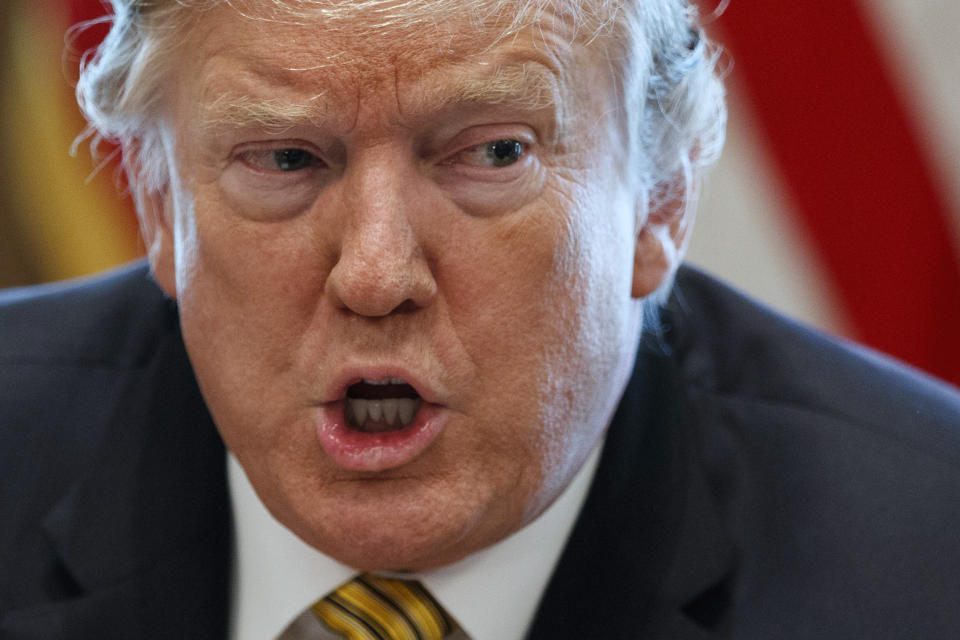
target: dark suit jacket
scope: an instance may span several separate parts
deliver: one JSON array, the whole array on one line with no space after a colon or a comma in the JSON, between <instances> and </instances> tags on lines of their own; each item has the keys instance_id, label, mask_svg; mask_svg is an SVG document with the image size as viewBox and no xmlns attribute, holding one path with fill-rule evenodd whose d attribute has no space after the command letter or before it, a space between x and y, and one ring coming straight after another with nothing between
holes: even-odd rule
<instances>
[{"instance_id":1,"label":"dark suit jacket","mask_svg":"<svg viewBox=\"0 0 960 640\"><path fill-rule=\"evenodd\" d=\"M648 337L610 431L593 487L541 604L530 638L588 638L960 638L960 399L956 391L857 348L836 343L770 313L702 275L683 268L658 336ZM11 291L0 299L0 638L223 638L228 598L231 536L222 444L205 408L180 339L176 311L139 264L85 285Z\"/></svg>"}]
</instances>

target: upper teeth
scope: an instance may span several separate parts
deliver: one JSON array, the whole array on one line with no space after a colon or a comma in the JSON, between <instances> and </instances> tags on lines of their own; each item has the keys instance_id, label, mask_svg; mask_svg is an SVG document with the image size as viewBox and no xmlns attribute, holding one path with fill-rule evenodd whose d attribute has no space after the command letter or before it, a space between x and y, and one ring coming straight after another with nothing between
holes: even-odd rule
<instances>
[{"instance_id":1,"label":"upper teeth","mask_svg":"<svg viewBox=\"0 0 960 640\"><path fill-rule=\"evenodd\" d=\"M392 377L379 380L375 380L363 379L363 382L367 384L381 386L391 384L401 385L406 383L403 379Z\"/></svg>"}]
</instances>

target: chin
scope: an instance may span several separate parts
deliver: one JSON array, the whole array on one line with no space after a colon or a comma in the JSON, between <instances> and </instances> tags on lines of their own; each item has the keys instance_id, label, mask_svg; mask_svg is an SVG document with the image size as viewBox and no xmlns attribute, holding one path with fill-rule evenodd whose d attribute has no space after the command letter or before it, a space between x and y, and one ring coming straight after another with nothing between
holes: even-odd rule
<instances>
[{"instance_id":1,"label":"chin","mask_svg":"<svg viewBox=\"0 0 960 640\"><path fill-rule=\"evenodd\" d=\"M342 563L361 571L393 570L398 571L408 570L415 571L430 569L455 562L475 550L467 545L458 531L450 530L449 523L442 524L439 529L423 526L423 522L399 522L392 518L390 523L371 523L364 526L340 526L336 532L325 531L311 532L304 538L307 543Z\"/></svg>"},{"instance_id":2,"label":"chin","mask_svg":"<svg viewBox=\"0 0 960 640\"><path fill-rule=\"evenodd\" d=\"M442 490L421 481L388 480L379 482L348 482L326 487L325 496L293 505L292 518L278 518L306 543L339 561L358 570L421 570L449 564L498 540L496 532L488 530L490 522L498 520L490 509L496 510L496 501L482 499L483 492L451 492L449 484Z\"/></svg>"}]
</instances>

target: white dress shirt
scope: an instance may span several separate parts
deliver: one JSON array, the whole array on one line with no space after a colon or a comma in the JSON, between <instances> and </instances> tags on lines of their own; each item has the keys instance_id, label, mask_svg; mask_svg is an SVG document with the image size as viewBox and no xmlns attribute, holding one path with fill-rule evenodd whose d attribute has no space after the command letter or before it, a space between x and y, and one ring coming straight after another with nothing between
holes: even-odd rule
<instances>
[{"instance_id":1,"label":"white dress shirt","mask_svg":"<svg viewBox=\"0 0 960 640\"><path fill-rule=\"evenodd\" d=\"M497 544L471 555L452 565L417 574L403 574L404 579L418 579L458 623L471 640L520 640L532 621L539 601L585 500L599 457L599 444L562 495L536 520ZM229 453L227 472L235 523L234 579L229 622L229 639L234 640L267 640L275 638L310 605L356 575L357 571L319 552L303 542L273 518L259 500L237 460Z\"/></svg>"}]
</instances>

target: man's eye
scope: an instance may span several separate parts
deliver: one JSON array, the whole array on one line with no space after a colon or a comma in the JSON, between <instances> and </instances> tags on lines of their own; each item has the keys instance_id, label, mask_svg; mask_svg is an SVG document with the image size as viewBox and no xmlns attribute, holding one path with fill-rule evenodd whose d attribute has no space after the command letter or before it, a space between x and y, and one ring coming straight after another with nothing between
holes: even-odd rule
<instances>
[{"instance_id":1,"label":"man's eye","mask_svg":"<svg viewBox=\"0 0 960 640\"><path fill-rule=\"evenodd\" d=\"M315 166L321 163L319 158L305 149L292 148L251 150L241 153L242 160L253 168L261 171L272 172L295 172Z\"/></svg>"},{"instance_id":2,"label":"man's eye","mask_svg":"<svg viewBox=\"0 0 960 640\"><path fill-rule=\"evenodd\" d=\"M485 143L465 149L457 154L456 160L465 164L484 167L492 167L496 168L509 166L519 161L523 155L525 150L524 144L517 140L511 139L502 139Z\"/></svg>"},{"instance_id":3,"label":"man's eye","mask_svg":"<svg viewBox=\"0 0 960 640\"><path fill-rule=\"evenodd\" d=\"M307 151L302 149L291 148L273 151L273 159L276 167L281 171L288 172L297 171L308 167L312 165L315 158L312 154Z\"/></svg>"},{"instance_id":4,"label":"man's eye","mask_svg":"<svg viewBox=\"0 0 960 640\"><path fill-rule=\"evenodd\" d=\"M498 167L508 166L518 161L523 153L523 146L519 141L507 139L488 143L484 145L487 160L491 166Z\"/></svg>"}]
</instances>

